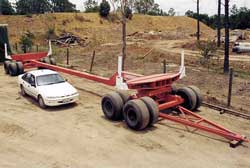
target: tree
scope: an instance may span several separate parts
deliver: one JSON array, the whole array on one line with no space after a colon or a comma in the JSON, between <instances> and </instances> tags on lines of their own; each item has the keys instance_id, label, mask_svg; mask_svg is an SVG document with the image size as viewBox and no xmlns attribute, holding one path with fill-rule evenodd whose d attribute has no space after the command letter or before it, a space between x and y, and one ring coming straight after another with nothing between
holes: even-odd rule
<instances>
[{"instance_id":1,"label":"tree","mask_svg":"<svg viewBox=\"0 0 250 168\"><path fill-rule=\"evenodd\" d=\"M92 12L98 12L99 10L98 2L94 0L86 0L84 3L85 8L85 12L87 13Z\"/></svg>"},{"instance_id":2,"label":"tree","mask_svg":"<svg viewBox=\"0 0 250 168\"><path fill-rule=\"evenodd\" d=\"M220 47L221 43L221 0L218 0L218 8L217 23L217 47Z\"/></svg>"},{"instance_id":3,"label":"tree","mask_svg":"<svg viewBox=\"0 0 250 168\"><path fill-rule=\"evenodd\" d=\"M43 13L47 12L51 10L51 6L49 1L47 0L38 0L40 1L34 0L18 0L16 3L16 9L17 13L22 15L25 14L36 14Z\"/></svg>"},{"instance_id":4,"label":"tree","mask_svg":"<svg viewBox=\"0 0 250 168\"><path fill-rule=\"evenodd\" d=\"M52 9L55 12L75 12L76 10L76 5L70 2L68 1L70 0L49 0L51 1Z\"/></svg>"},{"instance_id":5,"label":"tree","mask_svg":"<svg viewBox=\"0 0 250 168\"><path fill-rule=\"evenodd\" d=\"M0 14L7 15L11 15L15 13L15 12L10 2L8 1L10 0L0 0Z\"/></svg>"},{"instance_id":6,"label":"tree","mask_svg":"<svg viewBox=\"0 0 250 168\"><path fill-rule=\"evenodd\" d=\"M168 12L168 15L171 16L175 16L176 13L174 8L170 8Z\"/></svg>"},{"instance_id":7,"label":"tree","mask_svg":"<svg viewBox=\"0 0 250 168\"><path fill-rule=\"evenodd\" d=\"M224 73L229 73L229 0L225 0L225 28L224 26L225 30L225 48L224 63Z\"/></svg>"},{"instance_id":8,"label":"tree","mask_svg":"<svg viewBox=\"0 0 250 168\"><path fill-rule=\"evenodd\" d=\"M100 5L100 11L99 9L100 16L105 17L107 17L108 16L110 11L110 7L109 3L105 0L102 0L102 3Z\"/></svg>"}]
</instances>

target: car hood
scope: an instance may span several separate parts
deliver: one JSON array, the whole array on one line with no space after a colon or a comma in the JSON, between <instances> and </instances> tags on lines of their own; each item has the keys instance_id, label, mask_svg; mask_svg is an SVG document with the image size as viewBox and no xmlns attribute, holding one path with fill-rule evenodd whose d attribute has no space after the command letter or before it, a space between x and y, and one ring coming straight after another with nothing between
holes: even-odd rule
<instances>
[{"instance_id":1,"label":"car hood","mask_svg":"<svg viewBox=\"0 0 250 168\"><path fill-rule=\"evenodd\" d=\"M74 87L67 82L63 82L63 83L54 84L50 85L38 86L39 91L42 95L46 97L65 96L69 96L76 93L77 91Z\"/></svg>"}]
</instances>

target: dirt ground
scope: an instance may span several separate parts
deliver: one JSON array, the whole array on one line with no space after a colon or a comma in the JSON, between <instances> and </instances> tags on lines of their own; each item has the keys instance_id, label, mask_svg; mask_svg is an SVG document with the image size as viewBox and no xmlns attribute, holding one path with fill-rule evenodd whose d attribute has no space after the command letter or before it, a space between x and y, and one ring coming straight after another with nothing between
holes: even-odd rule
<instances>
[{"instance_id":1,"label":"dirt ground","mask_svg":"<svg viewBox=\"0 0 250 168\"><path fill-rule=\"evenodd\" d=\"M192 168L196 167L207 168L211 167L222 168L249 168L250 164L250 154L249 143L234 149L230 147L225 139L212 135L199 132L193 133L188 132L184 126L168 121L161 121L151 128L142 132L137 132L131 131L123 122L113 122L107 121L104 117L100 107L100 102L101 98L90 92L103 94L112 90L113 88L85 80L63 74L80 92L80 99L77 104L63 106L59 108L49 108L45 110L40 109L35 101L30 98L20 96L17 84L17 78L4 75L2 65L0 71L0 100L1 104L0 117L0 168L63 168L102 167L107 168L118 167L125 168L141 167L174 168L179 167ZM250 123L249 121L226 115L219 115L218 112L202 107L199 114L227 127L228 128L250 137Z\"/></svg>"}]
</instances>

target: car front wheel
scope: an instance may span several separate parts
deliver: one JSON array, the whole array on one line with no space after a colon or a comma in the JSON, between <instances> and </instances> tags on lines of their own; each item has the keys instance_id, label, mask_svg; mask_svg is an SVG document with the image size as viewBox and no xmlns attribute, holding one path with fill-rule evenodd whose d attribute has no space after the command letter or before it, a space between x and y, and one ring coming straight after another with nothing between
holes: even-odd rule
<instances>
[{"instance_id":1,"label":"car front wheel","mask_svg":"<svg viewBox=\"0 0 250 168\"><path fill-rule=\"evenodd\" d=\"M47 107L45 103L44 102L43 98L40 96L39 95L38 100L39 106L43 109L45 109Z\"/></svg>"},{"instance_id":2,"label":"car front wheel","mask_svg":"<svg viewBox=\"0 0 250 168\"><path fill-rule=\"evenodd\" d=\"M26 96L26 93L22 85L20 86L21 90L21 94L22 96Z\"/></svg>"}]
</instances>

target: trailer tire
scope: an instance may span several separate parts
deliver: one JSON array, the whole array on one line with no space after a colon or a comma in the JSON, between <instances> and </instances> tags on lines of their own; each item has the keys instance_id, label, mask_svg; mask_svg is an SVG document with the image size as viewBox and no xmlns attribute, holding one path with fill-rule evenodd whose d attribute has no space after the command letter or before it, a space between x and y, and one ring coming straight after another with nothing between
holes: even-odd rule
<instances>
[{"instance_id":1,"label":"trailer tire","mask_svg":"<svg viewBox=\"0 0 250 168\"><path fill-rule=\"evenodd\" d=\"M10 63L12 62L8 60L6 61L4 61L4 68L5 74L9 74L9 68L8 68Z\"/></svg>"},{"instance_id":2,"label":"trailer tire","mask_svg":"<svg viewBox=\"0 0 250 168\"><path fill-rule=\"evenodd\" d=\"M113 121L122 120L123 118L122 112L123 106L124 105L123 101L121 97L118 93L114 92L107 94L103 96L101 104L102 104L102 110L106 118Z\"/></svg>"},{"instance_id":3,"label":"trailer tire","mask_svg":"<svg viewBox=\"0 0 250 168\"><path fill-rule=\"evenodd\" d=\"M55 58L49 58L50 60L50 64L55 65L56 65L56 61Z\"/></svg>"},{"instance_id":4,"label":"trailer tire","mask_svg":"<svg viewBox=\"0 0 250 168\"><path fill-rule=\"evenodd\" d=\"M12 76L17 76L18 75L18 71L17 64L15 62L11 62L8 67L9 71L9 74Z\"/></svg>"},{"instance_id":5,"label":"trailer tire","mask_svg":"<svg viewBox=\"0 0 250 168\"><path fill-rule=\"evenodd\" d=\"M150 117L150 118L148 126L151 126L158 122L159 113L159 109L157 105L153 99L149 97L142 97L141 99L146 105L149 111Z\"/></svg>"},{"instance_id":6,"label":"trailer tire","mask_svg":"<svg viewBox=\"0 0 250 168\"><path fill-rule=\"evenodd\" d=\"M120 96L122 98L124 105L128 100L129 102L130 96L130 94L128 92L120 90L119 90L117 91L116 91Z\"/></svg>"},{"instance_id":7,"label":"trailer tire","mask_svg":"<svg viewBox=\"0 0 250 168\"><path fill-rule=\"evenodd\" d=\"M188 87L193 90L196 95L196 105L194 109L195 110L197 110L201 105L203 100L200 89L197 87L193 85L189 86Z\"/></svg>"},{"instance_id":8,"label":"trailer tire","mask_svg":"<svg viewBox=\"0 0 250 168\"><path fill-rule=\"evenodd\" d=\"M150 116L149 111L146 105L143 101L139 99L134 99L136 100L131 100L126 103L123 109L123 113L125 121L129 128L134 129L132 130L137 130L137 131L145 129L148 125L150 120Z\"/></svg>"},{"instance_id":9,"label":"trailer tire","mask_svg":"<svg viewBox=\"0 0 250 168\"><path fill-rule=\"evenodd\" d=\"M175 85L172 85L172 92L170 92L174 95L176 95L178 89L177 88Z\"/></svg>"},{"instance_id":10,"label":"trailer tire","mask_svg":"<svg viewBox=\"0 0 250 168\"><path fill-rule=\"evenodd\" d=\"M187 87L185 87L178 89L177 94L177 95L181 96L184 100L184 103L181 105L185 108L192 111L193 110L195 109L196 105L196 96L195 92L191 89Z\"/></svg>"},{"instance_id":11,"label":"trailer tire","mask_svg":"<svg viewBox=\"0 0 250 168\"><path fill-rule=\"evenodd\" d=\"M17 67L17 71L18 75L21 74L25 73L24 72L24 67L22 62L16 62Z\"/></svg>"}]
</instances>

